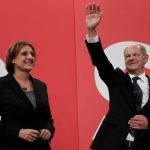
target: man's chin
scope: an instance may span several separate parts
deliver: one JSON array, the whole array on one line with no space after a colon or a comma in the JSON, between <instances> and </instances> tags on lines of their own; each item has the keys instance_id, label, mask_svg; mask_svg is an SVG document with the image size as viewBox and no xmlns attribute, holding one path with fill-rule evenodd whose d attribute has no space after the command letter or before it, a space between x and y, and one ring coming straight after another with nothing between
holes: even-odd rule
<instances>
[{"instance_id":1,"label":"man's chin","mask_svg":"<svg viewBox=\"0 0 150 150\"><path fill-rule=\"evenodd\" d=\"M127 67L129 71L130 69L132 71L133 69L133 71L138 69L137 66L133 65L131 65Z\"/></svg>"},{"instance_id":2,"label":"man's chin","mask_svg":"<svg viewBox=\"0 0 150 150\"><path fill-rule=\"evenodd\" d=\"M137 68L129 68L127 69L129 73L133 73L136 72Z\"/></svg>"}]
</instances>

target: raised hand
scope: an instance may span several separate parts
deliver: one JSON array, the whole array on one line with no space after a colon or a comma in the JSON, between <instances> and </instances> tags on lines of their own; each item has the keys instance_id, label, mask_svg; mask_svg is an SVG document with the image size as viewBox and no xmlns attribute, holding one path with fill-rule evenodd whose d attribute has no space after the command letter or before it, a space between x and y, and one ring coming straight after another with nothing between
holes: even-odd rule
<instances>
[{"instance_id":1,"label":"raised hand","mask_svg":"<svg viewBox=\"0 0 150 150\"><path fill-rule=\"evenodd\" d=\"M102 14L103 14L100 9L99 5L95 3L90 3L86 5L86 24L88 31L92 31L96 30L96 28L100 22L100 21L102 18Z\"/></svg>"}]
</instances>

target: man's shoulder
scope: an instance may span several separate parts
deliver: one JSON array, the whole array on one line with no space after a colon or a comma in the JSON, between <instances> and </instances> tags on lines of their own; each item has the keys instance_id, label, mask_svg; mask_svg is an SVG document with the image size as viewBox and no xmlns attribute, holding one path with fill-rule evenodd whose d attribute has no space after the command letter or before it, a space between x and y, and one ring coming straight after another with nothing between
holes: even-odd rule
<instances>
[{"instance_id":1,"label":"man's shoulder","mask_svg":"<svg viewBox=\"0 0 150 150\"><path fill-rule=\"evenodd\" d=\"M125 75L125 73L122 69L121 70L118 66L115 70L117 73Z\"/></svg>"},{"instance_id":2,"label":"man's shoulder","mask_svg":"<svg viewBox=\"0 0 150 150\"><path fill-rule=\"evenodd\" d=\"M128 72L124 72L123 70L118 67L115 69L115 70L117 77L122 78L129 78Z\"/></svg>"}]
</instances>

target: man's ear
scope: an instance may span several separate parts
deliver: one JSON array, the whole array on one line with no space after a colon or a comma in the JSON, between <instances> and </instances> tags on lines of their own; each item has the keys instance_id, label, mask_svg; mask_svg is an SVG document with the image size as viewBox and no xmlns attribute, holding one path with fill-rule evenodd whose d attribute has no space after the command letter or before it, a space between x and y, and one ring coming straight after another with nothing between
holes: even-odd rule
<instances>
[{"instance_id":1,"label":"man's ear","mask_svg":"<svg viewBox=\"0 0 150 150\"><path fill-rule=\"evenodd\" d=\"M145 63L147 63L149 59L149 55L145 55Z\"/></svg>"}]
</instances>

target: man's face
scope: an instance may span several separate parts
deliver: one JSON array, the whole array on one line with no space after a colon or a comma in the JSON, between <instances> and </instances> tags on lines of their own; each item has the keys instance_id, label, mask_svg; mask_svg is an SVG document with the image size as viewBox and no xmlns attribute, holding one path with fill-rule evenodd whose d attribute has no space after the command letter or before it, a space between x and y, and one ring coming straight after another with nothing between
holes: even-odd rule
<instances>
[{"instance_id":1,"label":"man's face","mask_svg":"<svg viewBox=\"0 0 150 150\"><path fill-rule=\"evenodd\" d=\"M130 45L132 46L128 46L125 50L124 52L125 64L129 73L135 74L139 74L143 73L144 69L144 65L147 63L148 59L148 55L143 53L140 49L141 48L137 45Z\"/></svg>"}]
</instances>

